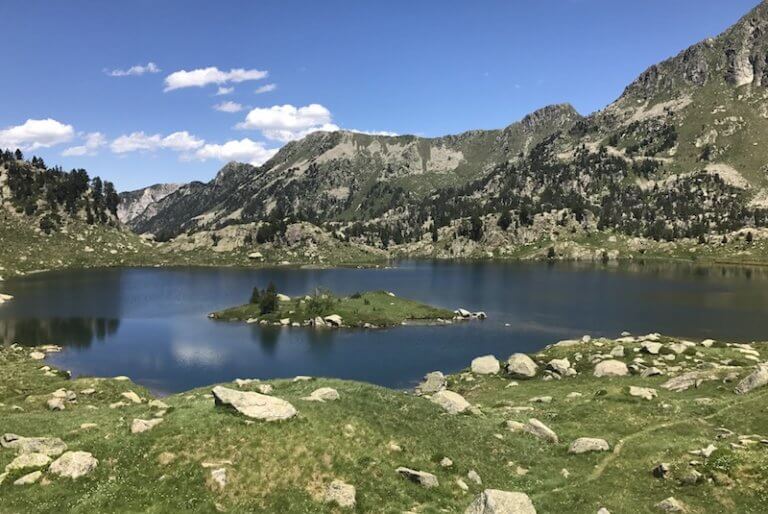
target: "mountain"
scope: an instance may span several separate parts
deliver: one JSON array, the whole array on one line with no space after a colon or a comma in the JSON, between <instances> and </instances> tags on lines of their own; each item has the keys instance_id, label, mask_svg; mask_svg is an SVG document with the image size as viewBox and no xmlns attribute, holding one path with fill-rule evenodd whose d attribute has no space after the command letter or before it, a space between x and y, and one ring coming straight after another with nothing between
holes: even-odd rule
<instances>
[{"instance_id":1,"label":"mountain","mask_svg":"<svg viewBox=\"0 0 768 514\"><path fill-rule=\"evenodd\" d=\"M117 216L122 223L127 223L141 215L150 217L156 214L154 207L158 202L181 187L181 184L156 184L148 187L133 191L120 193L120 203L117 210ZM146 212L149 207L149 212Z\"/></svg>"},{"instance_id":2,"label":"mountain","mask_svg":"<svg viewBox=\"0 0 768 514\"><path fill-rule=\"evenodd\" d=\"M267 242L287 242L287 227L309 222L337 238L410 255L447 257L512 254L523 245L540 245L556 257L566 241L583 241L600 232L652 241L696 241L701 244L719 243L735 232L768 225L768 56L768 3L763 2L727 31L697 44L642 73L613 104L584 118L568 105L546 107L505 128L434 138L407 136L376 136L346 132L315 133L283 147L273 159L259 167L230 163L209 183L194 182L178 189L129 222L134 231L154 234L162 240L194 237L199 245L215 245L231 236L226 245L245 246Z\"/></svg>"}]
</instances>

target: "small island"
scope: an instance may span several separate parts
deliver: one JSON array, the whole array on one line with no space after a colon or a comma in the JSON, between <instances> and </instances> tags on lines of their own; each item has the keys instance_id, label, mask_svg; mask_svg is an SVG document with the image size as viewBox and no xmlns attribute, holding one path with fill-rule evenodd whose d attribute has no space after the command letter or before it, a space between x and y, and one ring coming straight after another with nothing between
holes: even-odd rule
<instances>
[{"instance_id":1,"label":"small island","mask_svg":"<svg viewBox=\"0 0 768 514\"><path fill-rule=\"evenodd\" d=\"M485 313L471 313L463 309L453 311L398 297L393 293L385 291L375 291L356 293L349 296L339 296L325 290L316 290L313 294L293 298L279 293L271 283L265 291L255 288L249 303L215 312L208 316L213 319L228 321L240 321L265 325L326 327L331 328L349 327L354 328L382 328L411 323L421 323L448 324L457 319L485 319Z\"/></svg>"}]
</instances>

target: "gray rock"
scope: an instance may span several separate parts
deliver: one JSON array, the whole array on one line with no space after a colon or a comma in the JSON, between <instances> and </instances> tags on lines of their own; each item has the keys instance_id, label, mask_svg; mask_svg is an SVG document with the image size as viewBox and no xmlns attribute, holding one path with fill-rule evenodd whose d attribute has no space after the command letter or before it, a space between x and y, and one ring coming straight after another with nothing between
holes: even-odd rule
<instances>
[{"instance_id":1,"label":"gray rock","mask_svg":"<svg viewBox=\"0 0 768 514\"><path fill-rule=\"evenodd\" d=\"M60 438L38 437L24 437L9 433L5 433L0 440L0 445L5 448L14 449L20 454L29 453L41 453L53 457L59 456L66 451L67 446Z\"/></svg>"},{"instance_id":2,"label":"gray rock","mask_svg":"<svg viewBox=\"0 0 768 514\"><path fill-rule=\"evenodd\" d=\"M20 486L23 485L30 485L36 483L40 479L42 475L42 471L35 471L23 476L15 481L14 480L14 485Z\"/></svg>"},{"instance_id":3,"label":"gray rock","mask_svg":"<svg viewBox=\"0 0 768 514\"><path fill-rule=\"evenodd\" d=\"M622 377L629 374L629 370L624 362L616 360L606 360L599 363L595 366L594 375L596 377Z\"/></svg>"},{"instance_id":4,"label":"gray rock","mask_svg":"<svg viewBox=\"0 0 768 514\"><path fill-rule=\"evenodd\" d=\"M211 480L217 489L222 490L226 487L227 481L227 472L226 468L217 468L210 471Z\"/></svg>"},{"instance_id":5,"label":"gray rock","mask_svg":"<svg viewBox=\"0 0 768 514\"><path fill-rule=\"evenodd\" d=\"M663 346L661 343L648 341L641 343L641 350L646 353L653 355L658 355L660 351Z\"/></svg>"},{"instance_id":6,"label":"gray rock","mask_svg":"<svg viewBox=\"0 0 768 514\"><path fill-rule=\"evenodd\" d=\"M98 460L94 458L91 453L82 451L70 451L63 454L50 465L49 472L62 477L74 479L84 476L94 471L98 465Z\"/></svg>"},{"instance_id":7,"label":"gray rock","mask_svg":"<svg viewBox=\"0 0 768 514\"><path fill-rule=\"evenodd\" d=\"M517 492L511 492L491 489L487 489L477 496L464 512L464 514L536 514L536 510L530 498L525 493Z\"/></svg>"},{"instance_id":8,"label":"gray rock","mask_svg":"<svg viewBox=\"0 0 768 514\"><path fill-rule=\"evenodd\" d=\"M557 444L559 441L557 434L551 429L543 423L537 419L531 418L527 423L516 426L513 428L508 422L508 426L514 431L520 430L548 442Z\"/></svg>"},{"instance_id":9,"label":"gray rock","mask_svg":"<svg viewBox=\"0 0 768 514\"><path fill-rule=\"evenodd\" d=\"M426 488L433 488L438 486L439 484L437 477L431 473L413 470L405 467L400 467L396 469L397 473L411 481L420 485Z\"/></svg>"},{"instance_id":10,"label":"gray rock","mask_svg":"<svg viewBox=\"0 0 768 514\"><path fill-rule=\"evenodd\" d=\"M160 418L156 418L150 420L138 419L134 419L131 426L131 433L136 434L146 432L152 429L164 421Z\"/></svg>"},{"instance_id":11,"label":"gray rock","mask_svg":"<svg viewBox=\"0 0 768 514\"><path fill-rule=\"evenodd\" d=\"M333 480L326 488L324 498L324 503L335 503L340 507L354 509L356 505L356 491L355 487L340 480Z\"/></svg>"},{"instance_id":12,"label":"gray rock","mask_svg":"<svg viewBox=\"0 0 768 514\"><path fill-rule=\"evenodd\" d=\"M629 395L634 397L638 397L647 400L651 400L657 397L657 393L656 389L650 388L640 387L634 386L630 386L629 391Z\"/></svg>"},{"instance_id":13,"label":"gray rock","mask_svg":"<svg viewBox=\"0 0 768 514\"><path fill-rule=\"evenodd\" d=\"M645 378L656 376L659 376L664 374L661 370L656 367L650 367L645 369L641 372L641 376Z\"/></svg>"},{"instance_id":14,"label":"gray rock","mask_svg":"<svg viewBox=\"0 0 768 514\"><path fill-rule=\"evenodd\" d=\"M20 455L5 467L5 472L29 469L39 469L48 466L51 462L51 458L45 454L39 453L26 453Z\"/></svg>"},{"instance_id":15,"label":"gray rock","mask_svg":"<svg viewBox=\"0 0 768 514\"><path fill-rule=\"evenodd\" d=\"M610 451L610 446L605 440L597 438L590 438L582 437L584 438L579 438L572 442L568 450L568 453L575 454L581 454L591 452Z\"/></svg>"},{"instance_id":16,"label":"gray rock","mask_svg":"<svg viewBox=\"0 0 768 514\"><path fill-rule=\"evenodd\" d=\"M738 383L735 389L736 394L746 394L757 388L762 387L768 384L768 365L761 365L752 373Z\"/></svg>"},{"instance_id":17,"label":"gray rock","mask_svg":"<svg viewBox=\"0 0 768 514\"><path fill-rule=\"evenodd\" d=\"M250 418L268 421L288 420L297 414L297 410L287 401L271 396L264 395L253 392L245 392L233 390L222 386L213 387L213 393L215 401L217 405L227 405L232 407L240 413Z\"/></svg>"},{"instance_id":18,"label":"gray rock","mask_svg":"<svg viewBox=\"0 0 768 514\"><path fill-rule=\"evenodd\" d=\"M535 378L538 367L534 361L527 354L517 353L509 357L506 364L506 368L508 373L517 378Z\"/></svg>"},{"instance_id":19,"label":"gray rock","mask_svg":"<svg viewBox=\"0 0 768 514\"><path fill-rule=\"evenodd\" d=\"M663 388L672 391L681 392L693 387L697 387L705 381L717 379L717 374L709 371L700 372L692 371L672 378L660 386Z\"/></svg>"},{"instance_id":20,"label":"gray rock","mask_svg":"<svg viewBox=\"0 0 768 514\"><path fill-rule=\"evenodd\" d=\"M467 477L469 480L481 486L482 482L481 478L477 472L473 469L468 472Z\"/></svg>"},{"instance_id":21,"label":"gray rock","mask_svg":"<svg viewBox=\"0 0 768 514\"><path fill-rule=\"evenodd\" d=\"M126 399L135 404L139 404L142 403L142 399L133 391L129 391L121 393L121 396Z\"/></svg>"},{"instance_id":22,"label":"gray rock","mask_svg":"<svg viewBox=\"0 0 768 514\"><path fill-rule=\"evenodd\" d=\"M476 374L485 375L495 374L499 372L501 368L498 360L492 355L487 355L473 359L471 363L471 371Z\"/></svg>"},{"instance_id":23,"label":"gray rock","mask_svg":"<svg viewBox=\"0 0 768 514\"><path fill-rule=\"evenodd\" d=\"M47 405L49 410L56 411L61 411L65 410L65 403L64 399L55 397L47 400Z\"/></svg>"},{"instance_id":24,"label":"gray rock","mask_svg":"<svg viewBox=\"0 0 768 514\"><path fill-rule=\"evenodd\" d=\"M463 412L470 408L470 405L464 397L457 393L447 390L443 390L433 395L430 400L443 408L447 412L450 414L458 414Z\"/></svg>"},{"instance_id":25,"label":"gray rock","mask_svg":"<svg viewBox=\"0 0 768 514\"><path fill-rule=\"evenodd\" d=\"M678 500L673 497L670 497L656 504L656 508L663 511L668 512L683 512L686 510L684 505Z\"/></svg>"},{"instance_id":26,"label":"gray rock","mask_svg":"<svg viewBox=\"0 0 768 514\"><path fill-rule=\"evenodd\" d=\"M429 394L433 394L443 390L447 387L447 380L444 374L438 370L425 375L424 379L416 388L416 393L420 395Z\"/></svg>"},{"instance_id":27,"label":"gray rock","mask_svg":"<svg viewBox=\"0 0 768 514\"><path fill-rule=\"evenodd\" d=\"M324 322L328 325L336 327L340 327L343 325L343 321L340 315L333 314L323 318Z\"/></svg>"},{"instance_id":28,"label":"gray rock","mask_svg":"<svg viewBox=\"0 0 768 514\"><path fill-rule=\"evenodd\" d=\"M557 373L562 376L566 376L566 375L571 367L570 361L566 358L562 359L554 359L550 360L547 364L547 368Z\"/></svg>"},{"instance_id":29,"label":"gray rock","mask_svg":"<svg viewBox=\"0 0 768 514\"><path fill-rule=\"evenodd\" d=\"M314 401L321 402L338 400L340 398L339 393L335 389L328 387L323 387L315 390L307 397L302 398L302 400L309 401Z\"/></svg>"},{"instance_id":30,"label":"gray rock","mask_svg":"<svg viewBox=\"0 0 768 514\"><path fill-rule=\"evenodd\" d=\"M670 471L670 465L666 463L661 463L652 469L652 473L654 477L661 479L666 479Z\"/></svg>"}]
</instances>

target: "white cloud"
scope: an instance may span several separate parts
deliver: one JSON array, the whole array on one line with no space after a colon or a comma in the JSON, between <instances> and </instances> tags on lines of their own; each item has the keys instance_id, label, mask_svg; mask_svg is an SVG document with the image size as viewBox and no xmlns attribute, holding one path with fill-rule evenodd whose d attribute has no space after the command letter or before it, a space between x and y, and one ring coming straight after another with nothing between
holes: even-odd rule
<instances>
[{"instance_id":1,"label":"white cloud","mask_svg":"<svg viewBox=\"0 0 768 514\"><path fill-rule=\"evenodd\" d=\"M186 131L175 132L169 135L164 137L159 134L147 135L142 131L138 131L127 135L123 135L115 139L110 146L112 152L120 154L138 151L145 152L155 151L161 149L168 149L176 151L190 151L201 147L205 144L204 140L197 138Z\"/></svg>"},{"instance_id":2,"label":"white cloud","mask_svg":"<svg viewBox=\"0 0 768 514\"><path fill-rule=\"evenodd\" d=\"M84 143L81 145L67 148L62 152L62 156L91 156L96 155L97 151L106 144L106 138L101 132L94 132L83 135Z\"/></svg>"},{"instance_id":3,"label":"white cloud","mask_svg":"<svg viewBox=\"0 0 768 514\"><path fill-rule=\"evenodd\" d=\"M234 87L219 87L215 95L216 96L221 96L230 94L234 92Z\"/></svg>"},{"instance_id":4,"label":"white cloud","mask_svg":"<svg viewBox=\"0 0 768 514\"><path fill-rule=\"evenodd\" d=\"M232 69L229 72L220 70L216 67L207 67L188 71L182 70L172 73L165 78L165 91L169 91L182 88L195 87L201 87L212 84L222 85L230 82L237 83L253 80L259 80L265 78L269 72L253 69L247 70L242 68Z\"/></svg>"},{"instance_id":5,"label":"white cloud","mask_svg":"<svg viewBox=\"0 0 768 514\"><path fill-rule=\"evenodd\" d=\"M50 118L38 120L28 119L24 124L10 127L0 130L0 148L31 150L49 147L70 141L74 136L74 130L71 125L65 124Z\"/></svg>"},{"instance_id":6,"label":"white cloud","mask_svg":"<svg viewBox=\"0 0 768 514\"><path fill-rule=\"evenodd\" d=\"M327 131L339 130L339 127L332 123L332 117L330 111L320 104L312 104L298 108L292 105L287 104L280 106L274 106L267 108L255 108L248 113L244 122L238 124L236 128L260 130L264 136L270 139L286 142L301 138L312 132L320 130Z\"/></svg>"},{"instance_id":7,"label":"white cloud","mask_svg":"<svg viewBox=\"0 0 768 514\"><path fill-rule=\"evenodd\" d=\"M213 106L214 109L221 112L233 113L241 111L244 107L240 104L235 102L229 101L225 101L227 102L222 102Z\"/></svg>"},{"instance_id":8,"label":"white cloud","mask_svg":"<svg viewBox=\"0 0 768 514\"><path fill-rule=\"evenodd\" d=\"M215 159L223 161L236 161L247 162L254 165L259 165L264 163L277 153L278 149L270 149L265 147L263 143L244 138L240 140L232 140L222 144L206 144L195 153L194 157L201 160Z\"/></svg>"},{"instance_id":9,"label":"white cloud","mask_svg":"<svg viewBox=\"0 0 768 514\"><path fill-rule=\"evenodd\" d=\"M104 70L106 74L113 77L136 76L140 76L146 73L158 73L162 70L154 63L150 62L146 65L135 65L126 70L122 69Z\"/></svg>"},{"instance_id":10,"label":"white cloud","mask_svg":"<svg viewBox=\"0 0 768 514\"><path fill-rule=\"evenodd\" d=\"M271 92L277 89L277 84L272 83L261 86L254 91L255 94L262 94L266 93Z\"/></svg>"}]
</instances>

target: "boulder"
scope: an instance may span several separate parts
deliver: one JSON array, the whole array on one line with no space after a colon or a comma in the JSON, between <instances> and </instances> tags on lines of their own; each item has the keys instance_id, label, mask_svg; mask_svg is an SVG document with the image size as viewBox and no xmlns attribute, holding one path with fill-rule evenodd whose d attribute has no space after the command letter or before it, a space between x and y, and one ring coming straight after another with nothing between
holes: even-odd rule
<instances>
[{"instance_id":1,"label":"boulder","mask_svg":"<svg viewBox=\"0 0 768 514\"><path fill-rule=\"evenodd\" d=\"M697 387L702 383L709 380L717 380L717 373L710 371L705 371L701 372L693 371L672 378L660 386L663 388L672 391L681 392L693 387Z\"/></svg>"},{"instance_id":2,"label":"boulder","mask_svg":"<svg viewBox=\"0 0 768 514\"><path fill-rule=\"evenodd\" d=\"M566 358L562 359L554 359L550 360L547 364L547 369L548 369L557 373L561 376L565 376L568 372L571 366L569 359Z\"/></svg>"},{"instance_id":3,"label":"boulder","mask_svg":"<svg viewBox=\"0 0 768 514\"><path fill-rule=\"evenodd\" d=\"M291 298L288 296L287 295L278 293L276 296L278 302L287 302L291 301Z\"/></svg>"},{"instance_id":4,"label":"boulder","mask_svg":"<svg viewBox=\"0 0 768 514\"><path fill-rule=\"evenodd\" d=\"M40 479L42 475L42 471L35 471L21 477L15 481L14 480L14 485L20 486L23 485L30 485L36 483Z\"/></svg>"},{"instance_id":5,"label":"boulder","mask_svg":"<svg viewBox=\"0 0 768 514\"><path fill-rule=\"evenodd\" d=\"M12 471L43 468L47 466L51 463L51 458L45 454L39 453L26 453L18 456L5 467L6 472Z\"/></svg>"},{"instance_id":6,"label":"boulder","mask_svg":"<svg viewBox=\"0 0 768 514\"><path fill-rule=\"evenodd\" d=\"M653 355L658 355L660 351L663 346L661 343L650 341L646 341L641 344L641 351Z\"/></svg>"},{"instance_id":7,"label":"boulder","mask_svg":"<svg viewBox=\"0 0 768 514\"><path fill-rule=\"evenodd\" d=\"M324 496L324 503L334 503L343 508L355 509L356 503L356 491L355 487L340 480L333 480L326 488Z\"/></svg>"},{"instance_id":8,"label":"boulder","mask_svg":"<svg viewBox=\"0 0 768 514\"><path fill-rule=\"evenodd\" d=\"M50 465L49 472L62 477L74 479L84 476L95 470L98 465L98 460L94 458L91 453L82 451L69 451L62 455Z\"/></svg>"},{"instance_id":9,"label":"boulder","mask_svg":"<svg viewBox=\"0 0 768 514\"><path fill-rule=\"evenodd\" d=\"M30 358L34 360L42 360L46 358L46 354L42 352L36 351L34 351L29 354Z\"/></svg>"},{"instance_id":10,"label":"boulder","mask_svg":"<svg viewBox=\"0 0 768 514\"><path fill-rule=\"evenodd\" d=\"M121 396L126 399L135 404L139 404L142 403L142 399L133 391L127 391L122 393L121 392Z\"/></svg>"},{"instance_id":11,"label":"boulder","mask_svg":"<svg viewBox=\"0 0 768 514\"><path fill-rule=\"evenodd\" d=\"M591 452L610 451L610 446L604 439L582 437L575 440L569 445L568 453L575 454L581 454Z\"/></svg>"},{"instance_id":12,"label":"boulder","mask_svg":"<svg viewBox=\"0 0 768 514\"><path fill-rule=\"evenodd\" d=\"M762 387L768 384L768 365L761 365L752 373L738 383L735 389L736 394L746 394L757 388Z\"/></svg>"},{"instance_id":13,"label":"boulder","mask_svg":"<svg viewBox=\"0 0 768 514\"><path fill-rule=\"evenodd\" d=\"M66 451L67 446L60 438L36 437L23 437L15 434L5 433L0 440L0 445L5 448L14 449L20 454L31 453L41 453L51 457L55 457L60 455Z\"/></svg>"},{"instance_id":14,"label":"boulder","mask_svg":"<svg viewBox=\"0 0 768 514\"><path fill-rule=\"evenodd\" d=\"M328 387L323 387L313 391L310 396L302 398L302 400L311 401L316 401L321 402L338 400L340 398L339 393L335 389Z\"/></svg>"},{"instance_id":15,"label":"boulder","mask_svg":"<svg viewBox=\"0 0 768 514\"><path fill-rule=\"evenodd\" d=\"M146 432L152 429L161 423L164 419L158 418L149 420L139 419L134 419L131 426L131 433L136 434Z\"/></svg>"},{"instance_id":16,"label":"boulder","mask_svg":"<svg viewBox=\"0 0 768 514\"><path fill-rule=\"evenodd\" d=\"M545 441L557 444L559 441L557 434L551 429L543 423L537 419L531 418L528 422L522 425L521 429L525 432Z\"/></svg>"},{"instance_id":17,"label":"boulder","mask_svg":"<svg viewBox=\"0 0 768 514\"><path fill-rule=\"evenodd\" d=\"M470 405L464 397L457 393L447 390L443 390L435 394L431 397L431 401L437 404L450 414L456 414L461 413L470 408Z\"/></svg>"},{"instance_id":18,"label":"boulder","mask_svg":"<svg viewBox=\"0 0 768 514\"><path fill-rule=\"evenodd\" d=\"M651 400L658 396L657 390L652 388L638 387L634 386L630 386L629 391L629 395L634 397L638 397L647 400Z\"/></svg>"},{"instance_id":19,"label":"boulder","mask_svg":"<svg viewBox=\"0 0 768 514\"><path fill-rule=\"evenodd\" d=\"M517 353L512 355L511 355L507 361L506 366L507 372L516 378L535 378L538 367L534 361L527 355L522 353Z\"/></svg>"},{"instance_id":20,"label":"boulder","mask_svg":"<svg viewBox=\"0 0 768 514\"><path fill-rule=\"evenodd\" d=\"M678 500L673 497L670 497L656 504L656 508L662 511L669 512L685 512L685 506Z\"/></svg>"},{"instance_id":21,"label":"boulder","mask_svg":"<svg viewBox=\"0 0 768 514\"><path fill-rule=\"evenodd\" d=\"M622 361L612 360L606 360L599 363L595 366L594 375L596 377L620 377L628 375L629 371L626 364Z\"/></svg>"},{"instance_id":22,"label":"boulder","mask_svg":"<svg viewBox=\"0 0 768 514\"><path fill-rule=\"evenodd\" d=\"M438 370L425 375L423 380L416 388L416 394L420 395L429 394L433 394L443 390L447 387L447 380L444 374Z\"/></svg>"},{"instance_id":23,"label":"boulder","mask_svg":"<svg viewBox=\"0 0 768 514\"><path fill-rule=\"evenodd\" d=\"M219 468L211 470L210 474L211 480L217 490L222 490L226 487L227 481L227 472L226 468Z\"/></svg>"},{"instance_id":24,"label":"boulder","mask_svg":"<svg viewBox=\"0 0 768 514\"><path fill-rule=\"evenodd\" d=\"M254 392L245 392L233 390L222 386L213 387L213 393L216 405L227 405L232 407L240 413L248 417L265 421L276 421L289 419L293 417L297 414L297 410L287 401L271 396L264 395Z\"/></svg>"},{"instance_id":25,"label":"boulder","mask_svg":"<svg viewBox=\"0 0 768 514\"><path fill-rule=\"evenodd\" d=\"M453 312L459 317L464 318L470 318L472 314L471 313L471 312L465 309L461 308L458 309Z\"/></svg>"},{"instance_id":26,"label":"boulder","mask_svg":"<svg viewBox=\"0 0 768 514\"><path fill-rule=\"evenodd\" d=\"M326 325L332 326L335 327L340 327L344 324L343 323L342 317L336 314L331 314L333 315L325 316L323 319Z\"/></svg>"},{"instance_id":27,"label":"boulder","mask_svg":"<svg viewBox=\"0 0 768 514\"><path fill-rule=\"evenodd\" d=\"M433 488L438 486L439 484L438 480L436 476L428 472L418 471L404 467L399 467L395 471L405 478L426 488Z\"/></svg>"},{"instance_id":28,"label":"boulder","mask_svg":"<svg viewBox=\"0 0 768 514\"><path fill-rule=\"evenodd\" d=\"M249 253L247 257L252 260L261 260L263 259L263 255L259 252L251 252L253 253Z\"/></svg>"},{"instance_id":29,"label":"boulder","mask_svg":"<svg viewBox=\"0 0 768 514\"><path fill-rule=\"evenodd\" d=\"M485 375L495 374L499 372L501 368L498 360L492 355L487 355L473 359L471 363L471 371L476 374Z\"/></svg>"},{"instance_id":30,"label":"boulder","mask_svg":"<svg viewBox=\"0 0 768 514\"><path fill-rule=\"evenodd\" d=\"M61 411L65 410L65 404L64 399L56 397L47 400L47 405L49 410L56 411Z\"/></svg>"},{"instance_id":31,"label":"boulder","mask_svg":"<svg viewBox=\"0 0 768 514\"><path fill-rule=\"evenodd\" d=\"M536 510L531 500L527 494L519 492L511 492L491 489L487 489L476 497L466 510L464 514L536 514Z\"/></svg>"}]
</instances>

